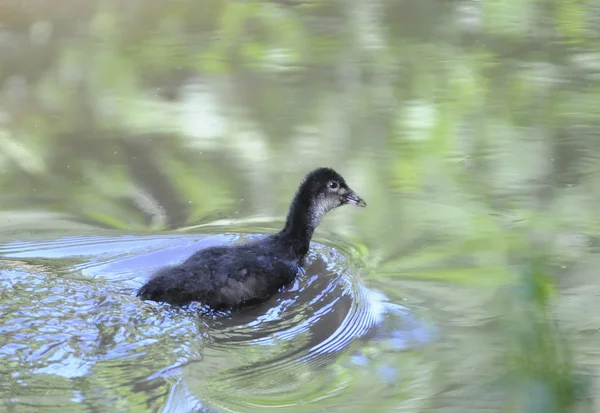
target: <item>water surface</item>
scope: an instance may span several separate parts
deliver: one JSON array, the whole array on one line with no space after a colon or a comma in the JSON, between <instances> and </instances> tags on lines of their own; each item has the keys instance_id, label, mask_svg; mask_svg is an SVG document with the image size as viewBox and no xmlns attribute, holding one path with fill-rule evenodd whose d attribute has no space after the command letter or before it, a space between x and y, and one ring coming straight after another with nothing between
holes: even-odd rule
<instances>
[{"instance_id":1,"label":"water surface","mask_svg":"<svg viewBox=\"0 0 600 413\"><path fill-rule=\"evenodd\" d=\"M333 246L314 244L305 269L293 284L264 304L239 312L208 313L197 304L176 309L168 305L137 300L135 293L147 275L160 266L178 262L200 248L239 241L237 234L204 236L176 235L154 236L70 237L47 241L23 241L7 243L2 248L2 337L0 351L4 373L10 375L17 390L7 402L9 408L19 412L22 408L79 411L95 408L118 411L124 394L139 395L127 404L127 409L178 406L175 410L183 411L205 405L249 411L302 404L339 405L339 401L323 402L347 390L351 383L336 378L342 371L360 377L359 370L368 368L369 360L362 352L360 342L399 353L428 342L431 331L404 306L389 302L384 295L363 286L354 273L358 266ZM398 380L398 372L390 366L378 373L382 382ZM41 380L46 391L57 396L34 396Z\"/></svg>"},{"instance_id":2,"label":"water surface","mask_svg":"<svg viewBox=\"0 0 600 413\"><path fill-rule=\"evenodd\" d=\"M596 1L430 0L321 1L317 0L37 1L0 1L0 410L11 412L279 411L302 412L561 412L598 411L599 267L600 203L600 10ZM294 191L306 172L318 166L333 166L368 203L367 209L341 208L329 214L317 230L305 271L291 287L264 305L240 314L205 315L198 307L179 309L135 299L134 292L157 267L180 261L199 248L272 233L281 226Z\"/></svg>"}]
</instances>

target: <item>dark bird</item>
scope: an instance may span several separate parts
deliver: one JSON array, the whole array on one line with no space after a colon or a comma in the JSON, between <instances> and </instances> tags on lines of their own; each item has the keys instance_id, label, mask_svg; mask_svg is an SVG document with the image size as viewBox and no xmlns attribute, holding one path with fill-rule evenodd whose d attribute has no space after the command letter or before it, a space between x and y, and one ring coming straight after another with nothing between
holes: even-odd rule
<instances>
[{"instance_id":1,"label":"dark bird","mask_svg":"<svg viewBox=\"0 0 600 413\"><path fill-rule=\"evenodd\" d=\"M276 293L280 288L289 284L296 276L308 251L313 232L327 212L342 205L349 204L366 207L364 200L347 185L343 177L331 168L319 168L309 173L301 183L291 203L284 228L278 233L256 240L236 245L210 247L196 252L180 265L161 269L139 290L137 295L144 299L181 305L196 301L216 310L235 308L264 301Z\"/></svg>"}]
</instances>

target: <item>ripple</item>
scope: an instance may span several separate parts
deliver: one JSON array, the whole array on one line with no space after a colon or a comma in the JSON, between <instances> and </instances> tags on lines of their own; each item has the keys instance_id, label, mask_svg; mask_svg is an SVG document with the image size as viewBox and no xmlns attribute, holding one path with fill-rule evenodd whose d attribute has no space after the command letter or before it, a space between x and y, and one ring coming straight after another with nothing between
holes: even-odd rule
<instances>
[{"instance_id":1,"label":"ripple","mask_svg":"<svg viewBox=\"0 0 600 413\"><path fill-rule=\"evenodd\" d=\"M161 406L188 406L192 411L205 404L243 410L258 406L279 406L333 397L350 385L340 378L338 360L361 349L366 343L384 340L397 350L412 348L430 340L426 330L407 308L388 302L385 296L364 286L355 271L362 265L354 258L348 258L346 250L313 242L304 270L291 285L262 305L231 313L205 314L197 304L182 308L138 300L133 293L156 268L178 262L198 249L258 235L217 234L205 236L184 235L172 236L70 237L52 241L20 241L0 246L1 295L0 308L0 372L16 372L14 384L28 388L24 395L39 396L31 385L44 377L50 389L59 385L73 388L76 402L96 403L117 400L125 394L142 393L141 404L155 409ZM60 377L64 382L56 383L49 377ZM382 366L388 377L393 369Z\"/></svg>"}]
</instances>

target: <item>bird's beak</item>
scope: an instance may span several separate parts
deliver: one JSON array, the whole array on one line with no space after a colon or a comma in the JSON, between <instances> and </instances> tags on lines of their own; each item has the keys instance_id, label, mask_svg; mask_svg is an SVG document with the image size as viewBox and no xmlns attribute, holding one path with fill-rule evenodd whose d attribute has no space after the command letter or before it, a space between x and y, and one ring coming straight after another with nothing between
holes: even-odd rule
<instances>
[{"instance_id":1,"label":"bird's beak","mask_svg":"<svg viewBox=\"0 0 600 413\"><path fill-rule=\"evenodd\" d=\"M360 207L366 207L366 203L357 193L352 190L348 190L350 191L344 196L344 202L348 204L352 204L356 205Z\"/></svg>"}]
</instances>

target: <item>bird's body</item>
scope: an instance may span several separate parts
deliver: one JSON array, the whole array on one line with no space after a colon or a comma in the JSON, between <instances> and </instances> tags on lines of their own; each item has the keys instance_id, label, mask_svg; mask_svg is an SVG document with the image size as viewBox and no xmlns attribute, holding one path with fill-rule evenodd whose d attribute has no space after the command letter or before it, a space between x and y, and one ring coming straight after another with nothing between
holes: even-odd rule
<instances>
[{"instance_id":1,"label":"bird's body","mask_svg":"<svg viewBox=\"0 0 600 413\"><path fill-rule=\"evenodd\" d=\"M198 251L180 265L160 270L138 293L142 296L157 301L163 301L175 304L183 304L193 301L201 302L215 309L235 307L241 304L262 301L276 293L279 288L291 282L299 270L301 263L291 247L281 243L277 235L272 235L260 240L233 246L224 246L212 247Z\"/></svg>"},{"instance_id":2,"label":"bird's body","mask_svg":"<svg viewBox=\"0 0 600 413\"><path fill-rule=\"evenodd\" d=\"M145 299L167 302L173 304L185 304L195 301L205 304L214 309L232 308L263 301L275 294L280 288L289 284L296 276L308 251L313 231L327 211L346 203L352 203L362 206L366 206L363 200L347 186L341 176L330 168L320 168L308 174L298 190L290 207L285 227L278 233L264 238L236 245L211 247L196 252L181 264L161 269L139 290L138 295Z\"/></svg>"}]
</instances>

